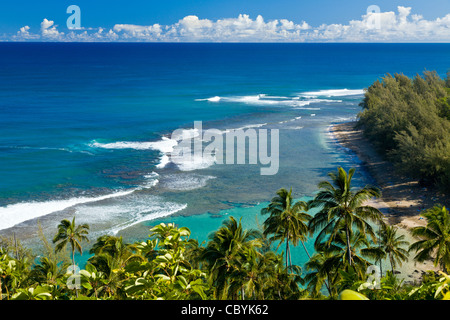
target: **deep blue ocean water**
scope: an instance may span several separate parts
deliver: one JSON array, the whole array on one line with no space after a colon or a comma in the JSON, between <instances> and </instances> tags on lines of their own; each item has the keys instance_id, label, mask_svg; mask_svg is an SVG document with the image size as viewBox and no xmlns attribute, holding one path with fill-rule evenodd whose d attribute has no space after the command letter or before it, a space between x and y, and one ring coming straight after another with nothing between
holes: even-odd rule
<instances>
[{"instance_id":1,"label":"deep blue ocean water","mask_svg":"<svg viewBox=\"0 0 450 320\"><path fill-rule=\"evenodd\" d=\"M190 227L195 237L202 241L228 216L242 217L246 227L256 227L265 220L258 212L280 187L293 188L295 197L307 199L316 192L316 185L339 165L359 168L355 183L361 185L372 182L353 155L336 144L327 133L330 124L353 120L357 115L364 88L387 73L403 73L411 77L426 70L434 70L444 77L450 66L450 44L147 44L125 43L118 44L72 43L0 43L0 234L14 232L27 241L34 242L37 238L38 220L46 234L52 236L59 220L76 216L78 221L91 225L91 239L105 232L120 234L130 241L147 237L149 226L162 222L172 222ZM179 166L166 162L171 132L176 129L192 129L195 121L202 121L205 128L216 128L224 131L237 128L280 129L280 168L275 176L260 176L260 165L225 165ZM304 249L297 248L295 261L302 262Z\"/></svg>"}]
</instances>

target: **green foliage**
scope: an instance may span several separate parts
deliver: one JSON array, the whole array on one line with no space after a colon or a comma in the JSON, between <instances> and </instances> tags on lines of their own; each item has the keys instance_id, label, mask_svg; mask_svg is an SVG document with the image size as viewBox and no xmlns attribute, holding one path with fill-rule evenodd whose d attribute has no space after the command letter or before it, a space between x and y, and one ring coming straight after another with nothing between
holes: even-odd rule
<instances>
[{"instance_id":1,"label":"green foliage","mask_svg":"<svg viewBox=\"0 0 450 320\"><path fill-rule=\"evenodd\" d=\"M0 236L0 250L2 250L2 252L7 254L12 257L20 261L27 260L32 260L35 258L32 251L28 248L24 247L21 242L16 239L14 234L14 236L6 237Z\"/></svg>"},{"instance_id":2,"label":"green foliage","mask_svg":"<svg viewBox=\"0 0 450 320\"><path fill-rule=\"evenodd\" d=\"M74 251L82 252L82 241L87 239L89 225L76 226L74 219L61 221L54 239L54 248L42 237L46 253L33 262L24 254L18 256L16 250L0 247L0 298L14 300L192 300L231 299L235 300L342 299L398 300L413 299L450 299L450 278L446 273L425 275L420 286L405 285L389 270L382 279L372 278L366 269L381 259L388 259L393 268L407 259L407 252L402 248L406 243L403 236L397 234L396 229L381 223L381 212L365 204L368 199L379 195L378 190L369 186L355 191L350 184L354 169L347 172L339 167L337 173L330 173L331 182L324 181L319 184L320 190L314 200L308 203L300 201L293 203L292 190L280 189L270 203L261 213L269 215L262 231L243 228L241 221L231 217L223 221L221 227L210 235L206 246L190 238L192 232L187 228L163 223L151 228L148 240L127 244L123 238L109 235L99 236L90 249L91 256L82 271L75 268ZM447 268L450 215L445 207L437 206L423 213L428 222L427 227L414 229L412 234L422 239L411 246L411 250L417 249L416 260L434 257L443 267ZM285 252L276 252L281 243L303 244L313 233L317 233L314 254L305 265L305 270L291 263L288 244ZM68 244L71 250L72 262L60 255ZM380 243L376 244L376 233L368 221L375 222L381 227L378 233ZM312 218L307 212L312 207L319 208L319 212ZM19 242L14 248L20 248Z\"/></svg>"},{"instance_id":3,"label":"green foliage","mask_svg":"<svg viewBox=\"0 0 450 320\"><path fill-rule=\"evenodd\" d=\"M307 239L310 232L307 225L308 221L310 221L312 217L307 213L308 207L307 203L303 201L299 201L293 204L292 189L289 192L283 188L277 191L277 196L272 199L269 205L261 210L261 215L269 214L269 216L264 223L264 236L270 236L269 241L279 241L278 248L284 240L286 243L286 267L291 266L292 264L289 243L292 242L294 246L297 246L300 241L309 257L309 254L304 244Z\"/></svg>"},{"instance_id":4,"label":"green foliage","mask_svg":"<svg viewBox=\"0 0 450 320\"><path fill-rule=\"evenodd\" d=\"M428 259L433 258L435 266L440 265L444 271L450 270L450 214L445 206L436 205L436 206L425 211L422 215L427 220L427 225L424 227L416 227L411 230L413 236L419 239L419 240L411 245L409 250L416 252L415 260L422 262Z\"/></svg>"},{"instance_id":5,"label":"green foliage","mask_svg":"<svg viewBox=\"0 0 450 320\"><path fill-rule=\"evenodd\" d=\"M402 262L407 261L409 253L404 247L408 246L410 244L405 239L405 235L397 235L398 228L394 226L384 225L378 232L380 239L380 244L382 249L389 260L391 267L391 271L394 272L394 268L398 265L402 265Z\"/></svg>"},{"instance_id":6,"label":"green foliage","mask_svg":"<svg viewBox=\"0 0 450 320\"><path fill-rule=\"evenodd\" d=\"M394 275L389 270L386 275L381 279L380 286L377 288L367 286L363 281L357 282L351 287L341 291L338 298L340 300L424 300L450 300L450 292L449 288L450 282L450 276L442 272L436 274L430 271L424 277L421 285L419 286L413 287L409 285L405 285ZM359 283L361 286L357 287Z\"/></svg>"},{"instance_id":7,"label":"green foliage","mask_svg":"<svg viewBox=\"0 0 450 320\"><path fill-rule=\"evenodd\" d=\"M439 274L430 271L427 275L423 280L421 285L417 287L412 289L408 294L408 299L421 300L450 300L450 292L449 288L450 282L450 276L440 271Z\"/></svg>"},{"instance_id":8,"label":"green foliage","mask_svg":"<svg viewBox=\"0 0 450 320\"><path fill-rule=\"evenodd\" d=\"M382 217L382 213L377 209L371 206L366 205L366 201L380 196L381 192L377 188L369 186L356 190L352 186L352 178L355 172L355 168L351 168L348 173L340 166L337 171L329 173L330 181L321 181L318 186L320 189L315 198L310 203L310 208L320 208L320 210L309 223L309 227L312 232L320 231L317 236L315 243L316 247L326 240L327 245L331 244L343 230L347 238L346 242L348 247L349 262L351 265L350 246L350 238L353 230L356 229L362 234L370 236L374 242L376 238L375 232L369 222L383 224Z\"/></svg>"},{"instance_id":9,"label":"green foliage","mask_svg":"<svg viewBox=\"0 0 450 320\"><path fill-rule=\"evenodd\" d=\"M47 286L36 286L38 287L33 287L25 289L19 289L18 292L11 297L11 300L48 300L52 299L51 288Z\"/></svg>"},{"instance_id":10,"label":"green foliage","mask_svg":"<svg viewBox=\"0 0 450 320\"><path fill-rule=\"evenodd\" d=\"M210 240L202 252L200 259L204 266L204 270L209 274L208 281L212 289L212 299L221 299L244 299L292 299L299 298L302 294L298 284L302 282L298 268L294 266L284 267L282 255L277 254L270 250L270 245L259 231L243 229L241 223L232 217L224 221L222 227L210 235Z\"/></svg>"},{"instance_id":11,"label":"green foliage","mask_svg":"<svg viewBox=\"0 0 450 320\"><path fill-rule=\"evenodd\" d=\"M450 96L449 78L445 81L434 72L424 72L423 76L416 75L415 79L411 79L402 74L388 75L372 84L366 91L364 100L361 104L363 110L359 115L358 126L362 128L365 134L382 153L395 163L400 171L418 179L425 185L435 185L448 192L450 187L450 106L448 100Z\"/></svg>"},{"instance_id":12,"label":"green foliage","mask_svg":"<svg viewBox=\"0 0 450 320\"><path fill-rule=\"evenodd\" d=\"M333 172L329 174L331 181L323 181L318 184L320 190L308 206L312 208L320 208L319 212L310 220L309 227L312 232L318 232L315 243L316 254L322 254L322 265L313 266L320 269L319 274L328 280L327 289L333 297L337 292L333 292L331 287L336 288L336 284L343 278L339 270L347 271L350 266L361 276L370 263L367 259L377 260L381 258L383 253L379 248L372 245L376 238L375 232L369 221L383 225L381 212L376 208L366 205L366 201L374 197L380 197L380 190L369 186L356 190L352 186L351 182L355 171L354 167L347 172L339 166L337 173ZM315 259L316 264L321 259ZM313 265L307 267L312 270Z\"/></svg>"}]
</instances>

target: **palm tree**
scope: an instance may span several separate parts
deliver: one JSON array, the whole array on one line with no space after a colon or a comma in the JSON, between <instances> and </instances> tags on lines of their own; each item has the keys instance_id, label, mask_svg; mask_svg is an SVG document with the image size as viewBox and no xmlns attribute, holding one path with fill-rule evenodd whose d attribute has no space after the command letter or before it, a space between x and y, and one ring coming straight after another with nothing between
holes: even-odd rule
<instances>
[{"instance_id":1,"label":"palm tree","mask_svg":"<svg viewBox=\"0 0 450 320\"><path fill-rule=\"evenodd\" d=\"M89 232L89 225L84 224L77 226L75 223L75 216L71 222L66 219L62 220L58 226L58 232L54 237L52 242L56 244L55 249L55 253L63 250L69 243L71 247L72 256L73 272L75 272L75 250L82 254L82 248L81 243L83 240L88 241L87 235ZM77 289L76 294L78 295Z\"/></svg>"},{"instance_id":2,"label":"palm tree","mask_svg":"<svg viewBox=\"0 0 450 320\"><path fill-rule=\"evenodd\" d=\"M397 262L400 266L403 261L407 261L408 257L408 251L401 247L404 246L409 246L409 242L405 240L405 235L397 235L398 228L394 226L384 225L382 229L379 231L381 248L388 257L390 262L391 266L392 273L394 273L394 269L397 265Z\"/></svg>"},{"instance_id":3,"label":"palm tree","mask_svg":"<svg viewBox=\"0 0 450 320\"><path fill-rule=\"evenodd\" d=\"M424 227L416 227L411 229L411 234L420 239L409 247L409 251L415 250L417 254L414 258L416 261L421 262L431 258L434 254L434 264L436 267L439 263L445 273L450 269L450 217L449 212L444 206L436 205L436 206L424 212L422 215L426 220L428 224Z\"/></svg>"},{"instance_id":4,"label":"palm tree","mask_svg":"<svg viewBox=\"0 0 450 320\"><path fill-rule=\"evenodd\" d=\"M135 245L129 244L124 242L122 236L118 237L110 235L103 235L97 239L97 242L92 247L89 252L95 255L88 259L88 263L92 265L94 269L104 275L104 290L111 298L117 291L117 289L120 285L122 280L122 275L117 271L123 270L128 263L132 261L143 262L146 258L138 254L134 254Z\"/></svg>"},{"instance_id":5,"label":"palm tree","mask_svg":"<svg viewBox=\"0 0 450 320\"><path fill-rule=\"evenodd\" d=\"M202 253L201 259L208 264L210 271L210 280L213 284L215 297L219 299L225 298L228 293L228 286L231 276L239 264L247 250L254 250L262 245L261 234L255 230L245 230L242 228L241 219L237 222L232 215L229 219L225 220L219 229L209 236L209 241L205 249Z\"/></svg>"},{"instance_id":6,"label":"palm tree","mask_svg":"<svg viewBox=\"0 0 450 320\"><path fill-rule=\"evenodd\" d=\"M141 260L144 258L134 253L133 252L135 246L131 244L124 243L122 236L118 237L110 235L103 235L97 239L97 241L92 247L89 252L96 255L107 255L117 261L116 265L120 268L123 268L129 260L135 259L136 260Z\"/></svg>"},{"instance_id":7,"label":"palm tree","mask_svg":"<svg viewBox=\"0 0 450 320\"><path fill-rule=\"evenodd\" d=\"M310 233L306 223L313 217L306 213L308 206L305 201L301 201L293 202L292 189L288 190L282 188L276 192L277 196L272 199L269 205L261 210L261 214L271 214L264 222L264 236L272 235L269 239L271 241L280 241L277 250L284 240L286 243L286 268L292 265L289 243L291 242L296 247L300 241L302 243L303 247L309 258L311 257L304 243Z\"/></svg>"},{"instance_id":8,"label":"palm tree","mask_svg":"<svg viewBox=\"0 0 450 320\"><path fill-rule=\"evenodd\" d=\"M264 266L260 264L261 260L259 258L261 255L252 246L251 248L245 248L242 258L236 261L238 263L231 273L230 279L229 292L235 295L239 290L241 293L241 299L244 300L246 296L250 297L254 297L261 292L264 284L263 279Z\"/></svg>"},{"instance_id":9,"label":"palm tree","mask_svg":"<svg viewBox=\"0 0 450 320\"><path fill-rule=\"evenodd\" d=\"M52 242L56 244L55 249L55 253L64 249L67 245L69 243L71 247L72 257L73 266L75 266L75 258L74 260L75 250L82 254L82 250L81 241L85 240L85 241L89 242L87 236L90 225L84 224L77 226L75 223L75 216L71 222L66 219L62 220L58 226L58 231Z\"/></svg>"},{"instance_id":10,"label":"palm tree","mask_svg":"<svg viewBox=\"0 0 450 320\"><path fill-rule=\"evenodd\" d=\"M323 285L325 284L331 296L336 295L337 286L342 280L342 272L354 273L357 278L362 279L364 278L367 267L384 255L384 253L379 246L373 246L372 242L363 234L357 231L351 234L350 239L350 247L347 243L347 236L345 230L341 230L336 236L331 244L323 242L316 246L316 253L306 265L307 270L313 271L304 278L308 281L308 286L314 297L318 294ZM348 263L349 259L353 261L353 266ZM351 248L350 255L347 249Z\"/></svg>"},{"instance_id":11,"label":"palm tree","mask_svg":"<svg viewBox=\"0 0 450 320\"><path fill-rule=\"evenodd\" d=\"M308 283L307 288L311 293L313 297L319 296L321 289L325 285L330 296L334 295L333 294L332 289L332 281L336 278L332 276L336 273L336 266L330 264L326 264L327 260L333 257L333 253L326 248L322 248L324 249L315 253L312 257L305 265L305 267L308 272L305 277L305 281Z\"/></svg>"},{"instance_id":12,"label":"palm tree","mask_svg":"<svg viewBox=\"0 0 450 320\"><path fill-rule=\"evenodd\" d=\"M320 182L317 186L321 189L315 197L309 204L310 208L321 207L320 211L310 220L309 227L312 232L320 231L316 239L316 245L320 243L328 236L327 243L329 245L343 229L345 233L349 266L354 262L351 255L352 250L350 241L354 226L362 234L370 236L375 243L376 239L375 233L369 222L377 222L382 225L384 223L382 219L383 215L379 210L369 205L364 204L373 197L379 197L382 193L376 188L371 186L367 186L355 191L351 184L355 169L351 168L348 173L341 167L339 167L337 173L333 172L328 174L331 179L331 183L327 181Z\"/></svg>"},{"instance_id":13,"label":"palm tree","mask_svg":"<svg viewBox=\"0 0 450 320\"><path fill-rule=\"evenodd\" d=\"M59 262L53 259L46 257L41 257L39 260L39 264L33 266L33 268L30 273L30 278L39 283L46 283L51 285L55 285L58 279L63 277L69 264L67 261Z\"/></svg>"}]
</instances>

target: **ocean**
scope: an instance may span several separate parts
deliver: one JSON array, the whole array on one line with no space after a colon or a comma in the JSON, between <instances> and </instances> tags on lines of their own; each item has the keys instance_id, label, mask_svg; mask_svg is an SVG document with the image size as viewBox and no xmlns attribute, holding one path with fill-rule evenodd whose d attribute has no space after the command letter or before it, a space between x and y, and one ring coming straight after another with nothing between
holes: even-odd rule
<instances>
[{"instance_id":1,"label":"ocean","mask_svg":"<svg viewBox=\"0 0 450 320\"><path fill-rule=\"evenodd\" d=\"M266 217L258 214L279 188L292 188L295 199L310 199L317 190L317 184L338 167L356 167L355 186L374 183L354 155L337 144L328 133L330 125L356 119L365 88L386 74L402 73L410 77L429 69L445 76L450 64L450 44L244 44L168 43L0 43L0 235L14 234L26 244L39 247L38 228L51 239L60 220L76 217L77 223L89 223L91 242L104 233L120 235L130 242L145 239L152 225L171 222L191 228L192 236L201 242L229 216L240 217L247 228L259 228ZM225 131L237 128L279 130L279 169L275 175L260 175L260 166L255 164L177 163L170 162L169 153L178 142L170 134L177 129L192 133L195 121L201 121L204 128ZM302 247L293 248L293 261L301 265L307 260ZM306 244L312 250L312 240Z\"/></svg>"}]
</instances>

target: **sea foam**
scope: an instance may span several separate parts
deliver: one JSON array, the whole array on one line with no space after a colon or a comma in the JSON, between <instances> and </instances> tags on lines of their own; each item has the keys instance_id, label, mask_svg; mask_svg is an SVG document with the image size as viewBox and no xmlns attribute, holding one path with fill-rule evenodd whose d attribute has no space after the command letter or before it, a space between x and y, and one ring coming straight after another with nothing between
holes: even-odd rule
<instances>
[{"instance_id":1,"label":"sea foam","mask_svg":"<svg viewBox=\"0 0 450 320\"><path fill-rule=\"evenodd\" d=\"M312 95L306 95L289 97L285 96L272 96L264 94L259 94L257 95L233 96L223 97L217 96L209 98L203 99L196 99L196 101L207 101L229 103L239 103L252 105L267 106L279 106L294 107L300 109L304 107L314 103L327 102L340 102L333 99L317 99L317 97Z\"/></svg>"},{"instance_id":2,"label":"sea foam","mask_svg":"<svg viewBox=\"0 0 450 320\"><path fill-rule=\"evenodd\" d=\"M216 178L215 176L194 174L187 173L183 173L177 174L166 175L161 183L162 183L162 187L171 190L185 191L197 189L206 186L207 182L212 179Z\"/></svg>"},{"instance_id":3,"label":"sea foam","mask_svg":"<svg viewBox=\"0 0 450 320\"><path fill-rule=\"evenodd\" d=\"M44 216L52 213L61 211L74 206L81 204L100 201L112 198L125 196L133 193L136 189L121 191L97 197L77 197L65 200L55 200L39 202L25 202L7 205L6 207L0 207L0 230L9 228L26 221Z\"/></svg>"},{"instance_id":4,"label":"sea foam","mask_svg":"<svg viewBox=\"0 0 450 320\"><path fill-rule=\"evenodd\" d=\"M120 231L142 222L156 219L166 217L186 208L188 204L168 201L159 196L138 193L134 193L122 198L113 199L107 202L98 203L94 205L84 204L76 207L76 213L77 219L84 221L104 233L116 234Z\"/></svg>"},{"instance_id":5,"label":"sea foam","mask_svg":"<svg viewBox=\"0 0 450 320\"><path fill-rule=\"evenodd\" d=\"M170 161L168 154L172 153L175 146L178 145L178 141L167 137L162 137L162 139L157 141L151 142L122 141L115 142L109 143L100 143L95 140L89 144L92 148L115 149L123 149L146 150L156 150L161 152L161 156L159 162L156 166L159 169L164 168Z\"/></svg>"},{"instance_id":6,"label":"sea foam","mask_svg":"<svg viewBox=\"0 0 450 320\"><path fill-rule=\"evenodd\" d=\"M195 101L204 101L217 102L221 100L221 97L219 96L214 96L214 97L203 99L195 99Z\"/></svg>"},{"instance_id":7,"label":"sea foam","mask_svg":"<svg viewBox=\"0 0 450 320\"><path fill-rule=\"evenodd\" d=\"M101 143L94 141L89 145L94 148L113 149L128 149L143 150L147 150L151 149L154 150L158 150L165 153L173 151L173 147L177 145L177 141L166 137L162 137L162 139L158 141L152 142L147 142L125 141L121 141L110 143Z\"/></svg>"},{"instance_id":8,"label":"sea foam","mask_svg":"<svg viewBox=\"0 0 450 320\"><path fill-rule=\"evenodd\" d=\"M334 89L330 90L321 90L317 91L305 92L301 93L301 96L306 97L312 98L319 97L339 97L357 95L363 95L364 93L364 89Z\"/></svg>"}]
</instances>

